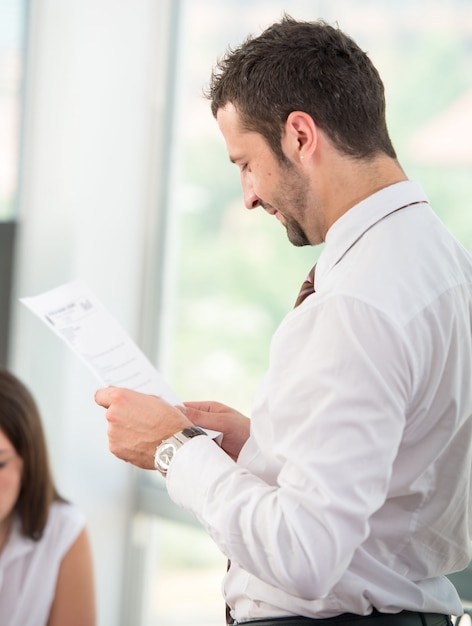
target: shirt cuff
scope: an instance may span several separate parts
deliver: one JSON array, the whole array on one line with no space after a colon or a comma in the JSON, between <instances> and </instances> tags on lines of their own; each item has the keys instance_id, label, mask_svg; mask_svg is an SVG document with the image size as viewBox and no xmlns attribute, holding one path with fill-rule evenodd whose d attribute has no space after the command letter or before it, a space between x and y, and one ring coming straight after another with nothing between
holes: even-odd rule
<instances>
[{"instance_id":1,"label":"shirt cuff","mask_svg":"<svg viewBox=\"0 0 472 626\"><path fill-rule=\"evenodd\" d=\"M214 440L207 436L197 436L188 441L176 452L166 477L166 485L169 496L177 505L195 514L202 511L204 502L209 489L225 474L235 468L235 463L220 447Z\"/></svg>"}]
</instances>

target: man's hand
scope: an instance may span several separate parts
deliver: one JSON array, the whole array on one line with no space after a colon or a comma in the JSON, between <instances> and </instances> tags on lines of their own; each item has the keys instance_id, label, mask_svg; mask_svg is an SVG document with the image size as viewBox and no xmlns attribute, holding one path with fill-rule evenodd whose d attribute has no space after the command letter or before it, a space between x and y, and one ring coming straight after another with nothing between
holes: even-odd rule
<instances>
[{"instance_id":1,"label":"man's hand","mask_svg":"<svg viewBox=\"0 0 472 626\"><path fill-rule=\"evenodd\" d=\"M219 431L223 433L223 439L221 447L232 459L236 461L243 446L249 436L250 426L250 420L239 412L221 403L210 401L203 401L201 402L184 402L186 415L190 419L192 423L200 427Z\"/></svg>"},{"instance_id":2,"label":"man's hand","mask_svg":"<svg viewBox=\"0 0 472 626\"><path fill-rule=\"evenodd\" d=\"M107 410L109 449L114 455L123 460L145 469L154 469L154 455L156 447L165 439L182 430L193 425L183 412L185 409L180 410L155 396L140 393L132 390L110 386L97 391L95 395L95 401Z\"/></svg>"}]
</instances>

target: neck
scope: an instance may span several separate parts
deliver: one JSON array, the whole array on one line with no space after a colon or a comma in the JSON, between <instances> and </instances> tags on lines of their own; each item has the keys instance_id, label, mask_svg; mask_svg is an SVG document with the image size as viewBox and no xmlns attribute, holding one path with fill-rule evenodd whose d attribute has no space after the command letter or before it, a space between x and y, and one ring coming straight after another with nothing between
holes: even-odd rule
<instances>
[{"instance_id":1,"label":"neck","mask_svg":"<svg viewBox=\"0 0 472 626\"><path fill-rule=\"evenodd\" d=\"M407 180L407 176L396 159L380 153L369 159L359 159L348 156L338 150L329 140L324 133L319 131L317 147L308 163L314 199L316 198L317 210L313 212L317 217L317 224L307 226L312 236L311 243L315 245L323 241L327 232L334 222L355 205L384 188L401 181Z\"/></svg>"},{"instance_id":2,"label":"neck","mask_svg":"<svg viewBox=\"0 0 472 626\"><path fill-rule=\"evenodd\" d=\"M407 176L397 161L385 155L380 155L369 161L357 161L350 158L346 159L340 158L335 175L338 181L343 180L342 186L333 186L325 189L328 197L325 205L328 211L327 222L328 228L338 219L352 207L375 193L393 184L407 180Z\"/></svg>"}]
</instances>

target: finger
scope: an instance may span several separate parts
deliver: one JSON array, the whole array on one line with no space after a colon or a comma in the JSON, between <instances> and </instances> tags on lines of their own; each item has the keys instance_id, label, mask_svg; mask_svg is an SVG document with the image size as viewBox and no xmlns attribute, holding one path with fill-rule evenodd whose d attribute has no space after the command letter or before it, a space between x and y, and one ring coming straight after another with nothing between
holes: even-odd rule
<instances>
[{"instance_id":1,"label":"finger","mask_svg":"<svg viewBox=\"0 0 472 626\"><path fill-rule=\"evenodd\" d=\"M202 411L201 409L194 407L187 407L186 405L185 410L185 416L191 421L193 421L201 416L206 417L204 416L208 416L208 411Z\"/></svg>"},{"instance_id":2,"label":"finger","mask_svg":"<svg viewBox=\"0 0 472 626\"><path fill-rule=\"evenodd\" d=\"M198 410L202 412L209 412L213 413L226 412L228 411L228 407L221 403L213 401L187 401L183 403L185 407Z\"/></svg>"},{"instance_id":3,"label":"finger","mask_svg":"<svg viewBox=\"0 0 472 626\"><path fill-rule=\"evenodd\" d=\"M96 403L106 409L110 406L111 402L110 395L110 387L105 387L107 388L102 388L97 390L94 395L94 399Z\"/></svg>"},{"instance_id":4,"label":"finger","mask_svg":"<svg viewBox=\"0 0 472 626\"><path fill-rule=\"evenodd\" d=\"M190 408L187 412L187 418L195 425L204 428L208 428L214 430L220 430L221 414L217 413L212 413L205 411L201 411L197 409Z\"/></svg>"}]
</instances>

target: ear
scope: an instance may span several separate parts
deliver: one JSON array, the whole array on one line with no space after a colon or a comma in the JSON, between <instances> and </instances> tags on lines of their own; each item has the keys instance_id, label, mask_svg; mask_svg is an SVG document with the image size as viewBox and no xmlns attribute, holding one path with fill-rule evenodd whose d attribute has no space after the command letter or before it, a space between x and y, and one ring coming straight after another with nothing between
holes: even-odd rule
<instances>
[{"instance_id":1,"label":"ear","mask_svg":"<svg viewBox=\"0 0 472 626\"><path fill-rule=\"evenodd\" d=\"M317 127L313 119L308 113L301 111L294 111L289 114L285 124L285 131L282 140L282 148L287 157L296 162L307 160L314 152L317 146L318 132Z\"/></svg>"}]
</instances>

